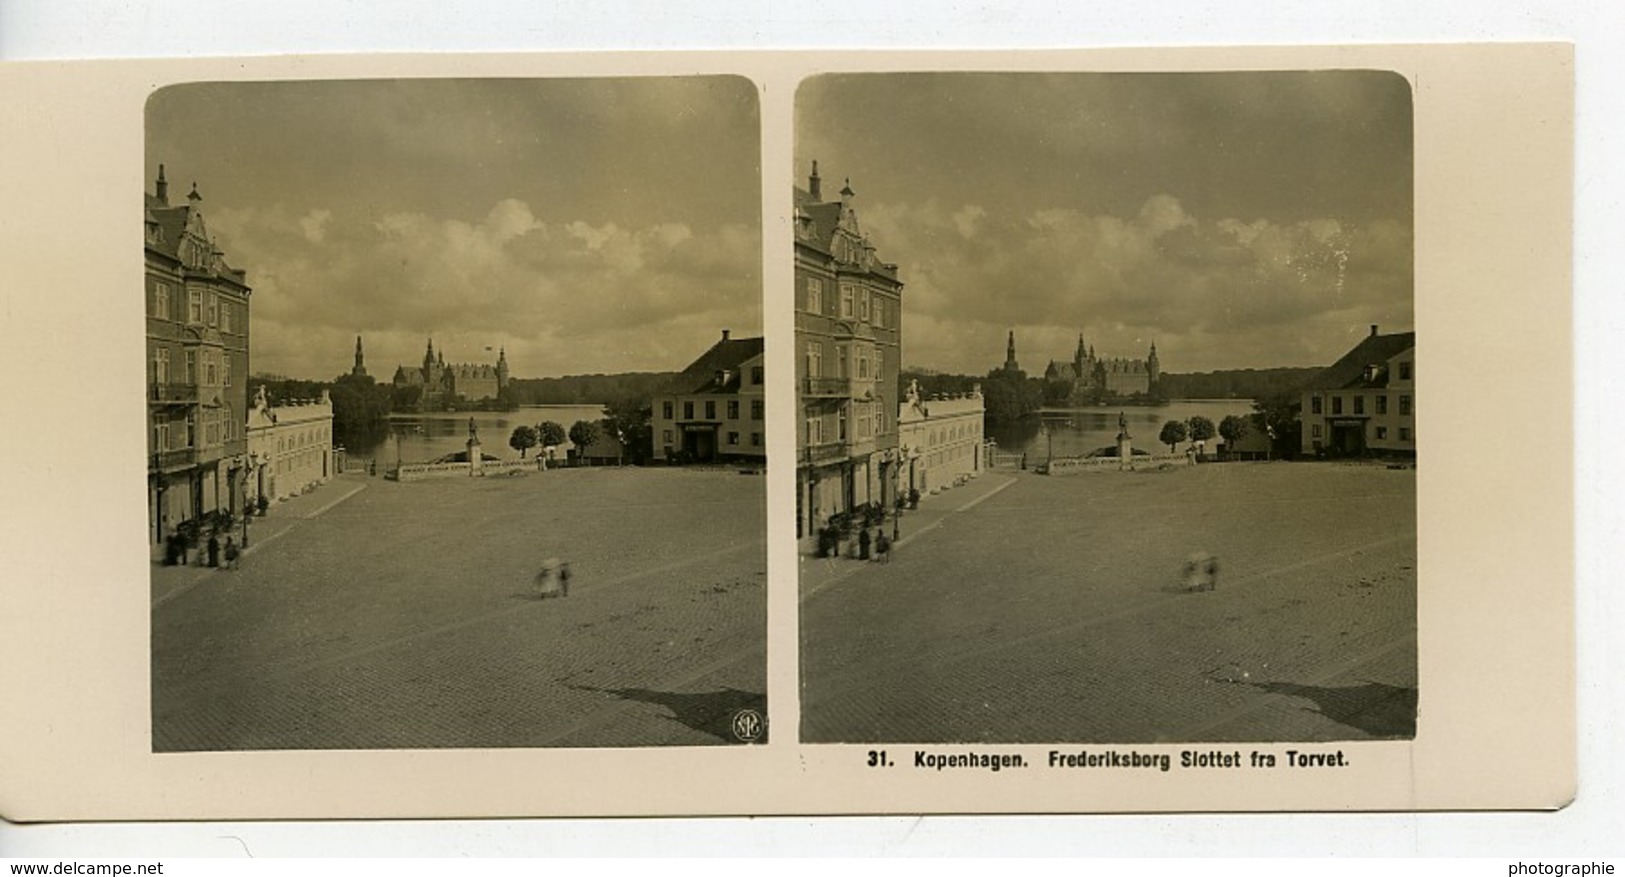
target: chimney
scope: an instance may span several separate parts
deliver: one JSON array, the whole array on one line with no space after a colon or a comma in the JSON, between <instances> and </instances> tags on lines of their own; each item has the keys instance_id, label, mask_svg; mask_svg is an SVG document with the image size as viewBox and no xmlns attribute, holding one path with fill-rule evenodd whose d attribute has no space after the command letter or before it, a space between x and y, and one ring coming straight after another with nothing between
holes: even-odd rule
<instances>
[{"instance_id":1,"label":"chimney","mask_svg":"<svg viewBox=\"0 0 1625 877\"><path fill-rule=\"evenodd\" d=\"M812 163L812 170L809 179L809 192L813 202L821 202L821 179L818 172L818 165L816 159Z\"/></svg>"},{"instance_id":2,"label":"chimney","mask_svg":"<svg viewBox=\"0 0 1625 877\"><path fill-rule=\"evenodd\" d=\"M1378 333L1378 324L1370 324L1370 337L1376 337Z\"/></svg>"},{"instance_id":3,"label":"chimney","mask_svg":"<svg viewBox=\"0 0 1625 877\"><path fill-rule=\"evenodd\" d=\"M160 162L155 188L155 196L164 206L168 206L168 198L167 194L168 188L164 165Z\"/></svg>"},{"instance_id":4,"label":"chimney","mask_svg":"<svg viewBox=\"0 0 1625 877\"><path fill-rule=\"evenodd\" d=\"M721 335L724 342L730 339L730 329L722 329Z\"/></svg>"}]
</instances>

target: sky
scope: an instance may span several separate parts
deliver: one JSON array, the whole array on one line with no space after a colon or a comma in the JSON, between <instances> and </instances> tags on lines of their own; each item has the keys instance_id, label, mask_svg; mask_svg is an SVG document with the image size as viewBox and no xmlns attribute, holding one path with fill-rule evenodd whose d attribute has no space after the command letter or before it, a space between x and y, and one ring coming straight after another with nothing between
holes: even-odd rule
<instances>
[{"instance_id":1,"label":"sky","mask_svg":"<svg viewBox=\"0 0 1625 877\"><path fill-rule=\"evenodd\" d=\"M740 77L693 77L596 79L402 80L184 84L161 89L147 101L146 190L164 164L171 204L182 204L195 180L205 221L231 266L245 270L251 293L251 371L322 380L350 371L359 334L370 374L387 382L399 364L418 365L430 337L448 363L492 363L504 347L514 377L682 369L730 328L735 338L761 333L760 141L756 86Z\"/></svg>"},{"instance_id":2,"label":"sky","mask_svg":"<svg viewBox=\"0 0 1625 877\"><path fill-rule=\"evenodd\" d=\"M860 225L903 281L904 365L977 375L1003 364L1008 331L1015 330L1018 362L1031 374L1040 374L1050 360L1070 361L1080 332L1100 356L1143 358L1154 341L1164 372L1331 364L1378 324L1383 332L1413 329L1412 116L1410 84L1396 74L1379 71L1199 73L941 73L829 74L802 82L796 101L795 184L805 190L812 160L818 160L826 199L850 180Z\"/></svg>"}]
</instances>

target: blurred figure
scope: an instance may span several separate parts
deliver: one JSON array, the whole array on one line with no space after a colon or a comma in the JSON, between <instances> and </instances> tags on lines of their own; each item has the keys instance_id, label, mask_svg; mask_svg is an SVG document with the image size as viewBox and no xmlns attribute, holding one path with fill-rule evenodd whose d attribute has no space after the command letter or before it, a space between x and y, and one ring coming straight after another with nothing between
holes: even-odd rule
<instances>
[{"instance_id":1,"label":"blurred figure","mask_svg":"<svg viewBox=\"0 0 1625 877\"><path fill-rule=\"evenodd\" d=\"M563 586L560 574L561 562L556 558L549 558L545 562L533 581L538 598L542 599L563 596Z\"/></svg>"},{"instance_id":2,"label":"blurred figure","mask_svg":"<svg viewBox=\"0 0 1625 877\"><path fill-rule=\"evenodd\" d=\"M1217 558L1204 552L1196 552L1188 556L1184 569L1185 589L1191 591L1210 591L1216 589L1218 570Z\"/></svg>"}]
</instances>

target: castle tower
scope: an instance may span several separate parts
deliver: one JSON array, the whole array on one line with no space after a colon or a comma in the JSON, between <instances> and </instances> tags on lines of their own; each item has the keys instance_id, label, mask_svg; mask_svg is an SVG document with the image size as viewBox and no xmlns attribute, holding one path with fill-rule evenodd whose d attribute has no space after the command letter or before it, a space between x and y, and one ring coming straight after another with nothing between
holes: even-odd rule
<instances>
[{"instance_id":1,"label":"castle tower","mask_svg":"<svg viewBox=\"0 0 1625 877\"><path fill-rule=\"evenodd\" d=\"M818 171L818 164L816 160L813 160L811 173L809 179L809 193L813 202L821 202L821 178Z\"/></svg>"},{"instance_id":2,"label":"castle tower","mask_svg":"<svg viewBox=\"0 0 1625 877\"><path fill-rule=\"evenodd\" d=\"M1083 334L1080 332L1078 338L1078 345L1075 353L1074 360L1075 374L1081 377L1085 372L1085 363L1088 358L1088 352L1085 343Z\"/></svg>"},{"instance_id":3,"label":"castle tower","mask_svg":"<svg viewBox=\"0 0 1625 877\"><path fill-rule=\"evenodd\" d=\"M168 183L165 174L165 167L161 162L158 167L158 174L155 187L155 196L165 207L169 206L168 195Z\"/></svg>"},{"instance_id":4,"label":"castle tower","mask_svg":"<svg viewBox=\"0 0 1625 877\"><path fill-rule=\"evenodd\" d=\"M427 381L431 369L435 362L435 352L433 348L431 336L428 342L423 364L425 378Z\"/></svg>"},{"instance_id":5,"label":"castle tower","mask_svg":"<svg viewBox=\"0 0 1625 877\"><path fill-rule=\"evenodd\" d=\"M364 358L361 338L358 334L356 341L355 354L355 362L351 374L358 377L363 377L367 376L367 372L364 366Z\"/></svg>"},{"instance_id":6,"label":"castle tower","mask_svg":"<svg viewBox=\"0 0 1625 877\"><path fill-rule=\"evenodd\" d=\"M507 388L509 377L509 370L507 361L505 355L505 346L499 349L499 358L496 367L497 385L499 390Z\"/></svg>"},{"instance_id":7,"label":"castle tower","mask_svg":"<svg viewBox=\"0 0 1625 877\"><path fill-rule=\"evenodd\" d=\"M1007 344L1007 357L1003 367L1005 371L1014 373L1019 370L1019 368L1016 357L1014 336L1013 329L1009 333Z\"/></svg>"},{"instance_id":8,"label":"castle tower","mask_svg":"<svg viewBox=\"0 0 1625 877\"><path fill-rule=\"evenodd\" d=\"M1150 344L1150 349L1146 364L1146 368L1149 380L1149 388L1154 391L1157 387L1160 376L1160 363L1157 354L1154 341Z\"/></svg>"}]
</instances>

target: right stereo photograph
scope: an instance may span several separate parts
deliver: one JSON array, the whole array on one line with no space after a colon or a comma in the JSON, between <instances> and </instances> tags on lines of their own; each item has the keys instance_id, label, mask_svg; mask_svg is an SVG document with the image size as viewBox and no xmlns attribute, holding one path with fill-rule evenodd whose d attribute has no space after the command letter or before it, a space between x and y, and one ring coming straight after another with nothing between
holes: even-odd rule
<instances>
[{"instance_id":1,"label":"right stereo photograph","mask_svg":"<svg viewBox=\"0 0 1625 877\"><path fill-rule=\"evenodd\" d=\"M1406 78L1382 69L1169 73L833 73L804 80L796 97L793 219L801 737L807 743L1282 742L1415 738L1417 722L1417 515L1412 90Z\"/></svg>"}]
</instances>

